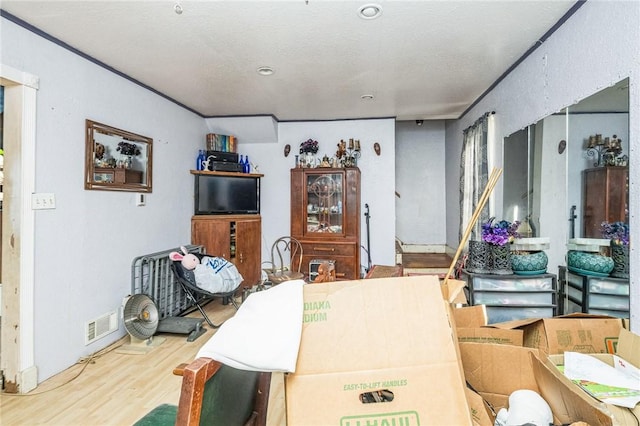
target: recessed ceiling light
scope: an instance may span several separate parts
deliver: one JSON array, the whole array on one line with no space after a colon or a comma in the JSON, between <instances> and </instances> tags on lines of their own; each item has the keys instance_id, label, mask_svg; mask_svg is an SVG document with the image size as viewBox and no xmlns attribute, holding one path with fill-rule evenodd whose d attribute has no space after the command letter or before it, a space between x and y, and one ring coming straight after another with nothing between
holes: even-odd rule
<instances>
[{"instance_id":1,"label":"recessed ceiling light","mask_svg":"<svg viewBox=\"0 0 640 426\"><path fill-rule=\"evenodd\" d=\"M361 96L361 99L364 100L372 100L374 99L374 95L370 94L365 94Z\"/></svg>"},{"instance_id":2,"label":"recessed ceiling light","mask_svg":"<svg viewBox=\"0 0 640 426\"><path fill-rule=\"evenodd\" d=\"M257 72L261 75L265 76L269 76L274 74L274 70L271 67L267 66L262 66L257 69Z\"/></svg>"},{"instance_id":3,"label":"recessed ceiling light","mask_svg":"<svg viewBox=\"0 0 640 426\"><path fill-rule=\"evenodd\" d=\"M358 15L363 19L370 20L378 18L382 13L382 8L379 4L375 4L366 4L362 6L358 9Z\"/></svg>"}]
</instances>

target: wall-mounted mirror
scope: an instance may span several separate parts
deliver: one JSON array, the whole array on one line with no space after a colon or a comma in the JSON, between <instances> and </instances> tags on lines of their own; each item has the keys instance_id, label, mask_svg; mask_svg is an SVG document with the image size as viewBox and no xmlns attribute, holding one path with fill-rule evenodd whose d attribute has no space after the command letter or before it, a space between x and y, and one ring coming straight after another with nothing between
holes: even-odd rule
<instances>
[{"instance_id":1,"label":"wall-mounted mirror","mask_svg":"<svg viewBox=\"0 0 640 426\"><path fill-rule=\"evenodd\" d=\"M133 192L148 193L152 192L152 139L86 119L85 189L128 191Z\"/></svg>"},{"instance_id":2,"label":"wall-mounted mirror","mask_svg":"<svg viewBox=\"0 0 640 426\"><path fill-rule=\"evenodd\" d=\"M625 80L596 93L567 108L505 138L503 147L504 167L503 182L509 182L503 186L503 214L505 219L526 221L525 231L530 231L530 235L550 238L551 246L547 253L549 260L547 271L559 275L560 266L566 267L567 243L570 238L603 238L600 227L602 222L628 222L629 213L628 196L629 136L629 79ZM616 314L612 311L606 314Z\"/></svg>"},{"instance_id":3,"label":"wall-mounted mirror","mask_svg":"<svg viewBox=\"0 0 640 426\"><path fill-rule=\"evenodd\" d=\"M503 213L506 220L514 221L519 220L522 224L519 231L523 236L551 238L551 244L547 252L549 260L547 271L557 274L558 266L564 263L567 223L565 208L567 202L566 187L566 146L567 142L566 127L567 113L563 110L525 128L505 138L503 147L504 163L503 181L510 184L504 185L503 196Z\"/></svg>"},{"instance_id":4,"label":"wall-mounted mirror","mask_svg":"<svg viewBox=\"0 0 640 426\"><path fill-rule=\"evenodd\" d=\"M628 223L628 183L627 183L629 159L629 81L626 79L613 86L603 90L567 108L569 114L568 125L568 162L567 166L568 206L576 212L575 222L570 223L570 235L586 238L603 238L600 225L603 221Z\"/></svg>"}]
</instances>

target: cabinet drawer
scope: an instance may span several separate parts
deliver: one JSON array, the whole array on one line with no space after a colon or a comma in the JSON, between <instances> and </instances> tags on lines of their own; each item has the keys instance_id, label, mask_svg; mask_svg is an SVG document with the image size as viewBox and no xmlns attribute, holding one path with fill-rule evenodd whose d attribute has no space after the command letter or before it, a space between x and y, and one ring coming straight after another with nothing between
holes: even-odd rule
<instances>
[{"instance_id":1,"label":"cabinet drawer","mask_svg":"<svg viewBox=\"0 0 640 426\"><path fill-rule=\"evenodd\" d=\"M625 296L607 295L593 294L589 294L589 310L595 309L616 310L629 310L629 298Z\"/></svg>"},{"instance_id":2,"label":"cabinet drawer","mask_svg":"<svg viewBox=\"0 0 640 426\"><path fill-rule=\"evenodd\" d=\"M619 318L628 319L629 317L629 311L615 311L611 310L595 309L591 309L590 307L589 312L590 314L599 315L605 315L614 317Z\"/></svg>"},{"instance_id":3,"label":"cabinet drawer","mask_svg":"<svg viewBox=\"0 0 640 426\"><path fill-rule=\"evenodd\" d=\"M304 256L310 256L316 258L332 258L336 256L355 256L356 252L356 244L352 243L344 243L302 242Z\"/></svg>"},{"instance_id":4,"label":"cabinet drawer","mask_svg":"<svg viewBox=\"0 0 640 426\"><path fill-rule=\"evenodd\" d=\"M549 307L514 307L506 305L504 306L487 306L486 308L489 325L490 324L521 319L536 318L547 318L555 316L555 308L551 306Z\"/></svg>"},{"instance_id":5,"label":"cabinet drawer","mask_svg":"<svg viewBox=\"0 0 640 426\"><path fill-rule=\"evenodd\" d=\"M607 294L616 295L620 295L629 296L629 281L616 280L616 281L604 279L589 279L588 284L589 289L590 293Z\"/></svg>"},{"instance_id":6,"label":"cabinet drawer","mask_svg":"<svg viewBox=\"0 0 640 426\"><path fill-rule=\"evenodd\" d=\"M520 278L516 279L510 278L498 278L474 277L473 279L472 286L474 290L490 290L513 291L529 291L554 290L553 280L552 277Z\"/></svg>"},{"instance_id":7,"label":"cabinet drawer","mask_svg":"<svg viewBox=\"0 0 640 426\"><path fill-rule=\"evenodd\" d=\"M550 292L488 292L475 292L473 299L475 304L498 305L537 305L546 304L550 305L554 303L554 293Z\"/></svg>"}]
</instances>

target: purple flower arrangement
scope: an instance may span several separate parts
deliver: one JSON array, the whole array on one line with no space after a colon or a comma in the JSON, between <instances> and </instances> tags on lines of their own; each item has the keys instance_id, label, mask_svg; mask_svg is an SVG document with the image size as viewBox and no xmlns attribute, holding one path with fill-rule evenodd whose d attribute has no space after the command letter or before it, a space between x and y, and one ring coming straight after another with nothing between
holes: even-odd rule
<instances>
[{"instance_id":1,"label":"purple flower arrangement","mask_svg":"<svg viewBox=\"0 0 640 426\"><path fill-rule=\"evenodd\" d=\"M618 245L624 246L629 245L629 227L627 223L621 222L616 222L610 223L605 221L601 223L601 230L603 238L611 240L613 244Z\"/></svg>"},{"instance_id":2,"label":"purple flower arrangement","mask_svg":"<svg viewBox=\"0 0 640 426\"><path fill-rule=\"evenodd\" d=\"M510 222L503 220L494 223L494 218L492 218L482 225L482 240L490 244L498 246L502 246L512 242L515 238L519 238L520 236L517 232L520 222L518 221Z\"/></svg>"},{"instance_id":3,"label":"purple flower arrangement","mask_svg":"<svg viewBox=\"0 0 640 426\"><path fill-rule=\"evenodd\" d=\"M318 152L319 148L318 142L314 140L310 139L308 139L308 140L301 143L300 150L300 154L310 153L315 154Z\"/></svg>"}]
</instances>

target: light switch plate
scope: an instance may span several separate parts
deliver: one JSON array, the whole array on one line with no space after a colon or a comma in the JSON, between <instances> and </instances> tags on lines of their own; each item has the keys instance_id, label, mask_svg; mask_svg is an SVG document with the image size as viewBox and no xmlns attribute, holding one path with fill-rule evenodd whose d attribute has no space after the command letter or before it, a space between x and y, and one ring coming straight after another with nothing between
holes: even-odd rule
<instances>
[{"instance_id":1,"label":"light switch plate","mask_svg":"<svg viewBox=\"0 0 640 426\"><path fill-rule=\"evenodd\" d=\"M53 193L32 193L32 210L45 209L56 209L55 194Z\"/></svg>"},{"instance_id":2,"label":"light switch plate","mask_svg":"<svg viewBox=\"0 0 640 426\"><path fill-rule=\"evenodd\" d=\"M136 194L136 205L139 206L145 206L146 202L146 199L145 194L139 193L141 194Z\"/></svg>"}]
</instances>

